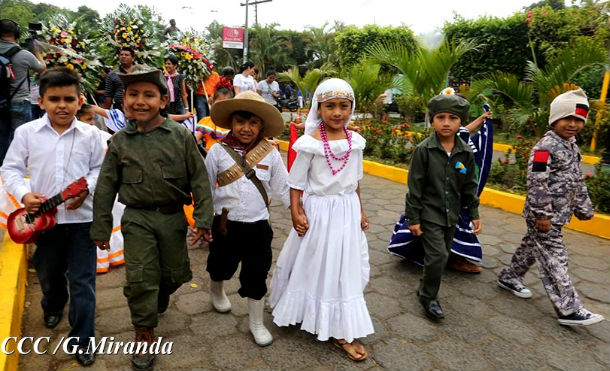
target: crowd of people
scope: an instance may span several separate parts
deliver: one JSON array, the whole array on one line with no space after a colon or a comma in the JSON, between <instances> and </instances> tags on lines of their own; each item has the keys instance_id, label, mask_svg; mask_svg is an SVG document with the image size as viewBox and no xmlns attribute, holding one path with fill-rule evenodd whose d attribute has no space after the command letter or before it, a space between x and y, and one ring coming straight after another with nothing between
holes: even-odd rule
<instances>
[{"instance_id":1,"label":"crowd of people","mask_svg":"<svg viewBox=\"0 0 610 371\"><path fill-rule=\"evenodd\" d=\"M188 224L183 205L192 205L190 244L202 240L210 243L206 269L210 276L209 296L216 312L227 313L233 308L224 290L224 282L232 278L241 263L239 296L248 300L249 329L257 346L271 346L274 338L263 322L268 272L273 268L269 301L276 326L295 325L340 348L353 361L363 361L369 354L358 340L375 332L364 295L370 272L366 230L371 226L359 196L365 138L348 127L357 105L353 89L344 79L324 79L314 92L303 135L291 145L297 154L289 172L273 143L267 139L282 133L285 123L275 103L279 93L274 71L267 71L265 79L257 82L255 65L246 62L230 82L232 70L224 69L210 84L202 83L197 105L210 106L209 115L201 118L194 133L176 122L192 118L175 58L165 58L165 74L160 68L134 64L134 51L124 47L120 52L120 68L107 74L104 107L85 105L78 74L66 68L52 68L41 74L38 101L45 115L16 127L0 171L6 190L34 216L48 198L82 176L88 188L56 209L57 224L40 235L32 261L43 291L42 305L45 325L53 329L61 320L69 298L70 337L78 362L87 367L95 362L88 340L95 336L95 279L101 250L110 261L118 215L122 214L121 227L126 280L124 289L137 343L152 345L161 314L167 310L172 294L192 277L186 239ZM500 273L496 284L523 299L533 296L522 280L525 273L537 261L545 288L562 325L590 325L604 318L585 309L570 279L561 230L573 214L584 221L594 215L578 163L581 157L573 138L582 130L590 104L581 89L558 95L550 106L549 130L533 149L528 168L528 192L524 214L528 229L509 266ZM421 244L423 272L417 295L425 314L434 322L445 318L438 295L462 212L473 235L479 234L484 226L478 212L479 175L473 150L458 134L470 117L470 103L458 94L438 94L427 103L432 134L416 147L410 167L404 221L406 230ZM293 228L272 268L272 228L269 222L270 198L290 209ZM152 369L155 354L143 346L130 359L136 369ZM112 135L92 125L95 114L101 115ZM33 69L42 70L27 54Z\"/></svg>"}]
</instances>

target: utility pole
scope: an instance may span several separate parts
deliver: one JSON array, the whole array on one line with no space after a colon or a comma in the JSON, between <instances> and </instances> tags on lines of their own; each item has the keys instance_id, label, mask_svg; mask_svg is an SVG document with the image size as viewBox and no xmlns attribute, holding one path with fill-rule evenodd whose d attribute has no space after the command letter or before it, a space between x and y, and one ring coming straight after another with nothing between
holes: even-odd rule
<instances>
[{"instance_id":1,"label":"utility pole","mask_svg":"<svg viewBox=\"0 0 610 371\"><path fill-rule=\"evenodd\" d=\"M271 2L273 0L260 0L252 2L246 0L246 2L239 5L241 6L245 6L246 12L245 22L244 37L243 59L243 63L247 62L248 54L248 5L255 5L255 24L258 24L257 14L258 15L257 9L257 5L261 3Z\"/></svg>"}]
</instances>

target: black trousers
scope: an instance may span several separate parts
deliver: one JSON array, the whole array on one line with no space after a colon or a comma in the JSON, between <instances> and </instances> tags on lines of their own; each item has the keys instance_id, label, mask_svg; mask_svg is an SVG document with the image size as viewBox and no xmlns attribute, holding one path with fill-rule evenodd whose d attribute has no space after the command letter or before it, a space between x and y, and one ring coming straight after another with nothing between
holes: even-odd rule
<instances>
[{"instance_id":1,"label":"black trousers","mask_svg":"<svg viewBox=\"0 0 610 371\"><path fill-rule=\"evenodd\" d=\"M94 327L96 300L95 292L96 276L96 263L97 251L95 245L89 236L91 222L79 223L60 224L40 235L36 242L37 248L32 259L43 293L41 304L46 315L61 315L69 299L69 322L71 329L68 336L79 338L78 344L88 344L89 338L94 336Z\"/></svg>"},{"instance_id":2,"label":"black trousers","mask_svg":"<svg viewBox=\"0 0 610 371\"><path fill-rule=\"evenodd\" d=\"M231 279L241 261L241 269L239 277L241 286L238 292L240 296L259 300L263 298L267 292L266 279L271 266L272 258L271 242L273 237L273 232L267 220L262 220L250 223L227 221L227 232L226 236L218 231L219 218L215 218L213 225L213 240L210 244L207 265L207 269L213 281L221 281Z\"/></svg>"}]
</instances>

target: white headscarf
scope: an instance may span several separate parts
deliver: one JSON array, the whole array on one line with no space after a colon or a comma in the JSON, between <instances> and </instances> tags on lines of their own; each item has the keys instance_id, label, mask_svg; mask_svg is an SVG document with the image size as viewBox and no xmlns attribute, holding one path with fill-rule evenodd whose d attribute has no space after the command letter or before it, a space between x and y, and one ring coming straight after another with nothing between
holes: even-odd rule
<instances>
[{"instance_id":1,"label":"white headscarf","mask_svg":"<svg viewBox=\"0 0 610 371\"><path fill-rule=\"evenodd\" d=\"M305 125L305 134L309 135L317 129L322 119L318 113L318 105L325 101L336 98L344 98L352 101L350 118L346 121L345 126L347 126L351 120L355 109L356 104L352 87L344 80L336 78L332 78L322 82L317 88L312 98L312 104Z\"/></svg>"}]
</instances>

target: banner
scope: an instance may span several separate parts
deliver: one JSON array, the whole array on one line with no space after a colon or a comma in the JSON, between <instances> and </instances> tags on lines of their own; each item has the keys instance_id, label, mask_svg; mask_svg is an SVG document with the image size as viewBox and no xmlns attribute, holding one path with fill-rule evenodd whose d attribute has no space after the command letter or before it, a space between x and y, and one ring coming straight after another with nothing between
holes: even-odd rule
<instances>
[{"instance_id":1,"label":"banner","mask_svg":"<svg viewBox=\"0 0 610 371\"><path fill-rule=\"evenodd\" d=\"M239 28L223 27L222 38L223 44L223 48L243 49L244 43L244 32L243 28Z\"/></svg>"}]
</instances>

